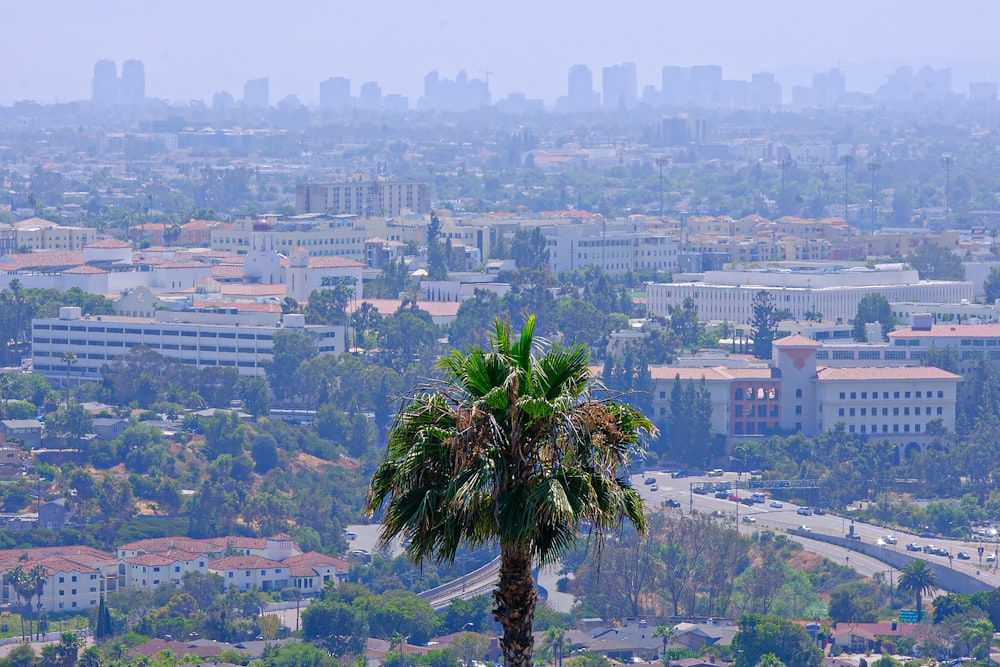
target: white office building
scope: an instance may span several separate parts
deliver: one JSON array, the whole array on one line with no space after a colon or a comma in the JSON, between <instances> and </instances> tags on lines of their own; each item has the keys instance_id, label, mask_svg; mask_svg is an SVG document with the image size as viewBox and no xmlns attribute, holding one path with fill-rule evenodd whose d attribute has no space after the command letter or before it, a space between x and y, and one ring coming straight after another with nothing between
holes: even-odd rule
<instances>
[{"instance_id":1,"label":"white office building","mask_svg":"<svg viewBox=\"0 0 1000 667\"><path fill-rule=\"evenodd\" d=\"M64 352L74 352L77 358L69 369L71 381L82 382L98 380L102 366L115 360L134 347L145 346L167 357L175 358L200 369L214 366L235 368L241 375L262 376L272 355L274 336L284 329L309 332L315 336L319 353L341 354L345 348L345 327L339 326L305 325L303 315L264 312L200 311L157 311L154 318L110 316L82 316L79 307L62 307L58 318L39 318L32 321L32 358L34 370L53 380L64 381L67 376L67 365L62 359Z\"/></svg>"},{"instance_id":2,"label":"white office building","mask_svg":"<svg viewBox=\"0 0 1000 667\"><path fill-rule=\"evenodd\" d=\"M753 300L761 290L770 295L776 309L789 309L794 319L802 320L809 311L820 312L824 320L847 323L855 317L858 304L866 294L882 294L891 302L915 301L959 303L973 298L973 283L966 281L938 281L920 280L916 271L900 263L873 267L821 267L709 271L696 281L649 285L647 293L649 314L667 317L671 307L680 306L687 297L694 299L701 320L748 324L753 318Z\"/></svg>"}]
</instances>

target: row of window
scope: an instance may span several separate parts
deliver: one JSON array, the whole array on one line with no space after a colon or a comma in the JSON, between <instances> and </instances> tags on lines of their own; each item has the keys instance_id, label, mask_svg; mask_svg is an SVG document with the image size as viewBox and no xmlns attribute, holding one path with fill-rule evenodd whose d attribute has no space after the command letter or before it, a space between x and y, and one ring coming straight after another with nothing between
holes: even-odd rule
<instances>
[{"instance_id":1,"label":"row of window","mask_svg":"<svg viewBox=\"0 0 1000 667\"><path fill-rule=\"evenodd\" d=\"M926 391L918 390L914 392L916 398L933 398L934 391ZM849 393L851 401L858 399L858 392L853 391ZM863 400L869 398L869 392L861 391L859 397ZM911 391L903 391L902 398L911 399ZM879 392L871 391L871 398L876 400L879 399ZM890 392L881 392L881 398L888 401ZM893 399L900 399L902 394L899 390L893 393ZM847 397L847 392L843 391L839 393L839 398L844 401ZM941 390L937 390L937 398L944 399L944 392Z\"/></svg>"},{"instance_id":2,"label":"row of window","mask_svg":"<svg viewBox=\"0 0 1000 667\"><path fill-rule=\"evenodd\" d=\"M238 333L225 331L219 332L215 331L195 330L170 330L96 326L88 327L73 326L68 329L66 325L51 325L38 323L32 328L37 331L67 331L97 333L122 334L132 335L196 337L209 338L239 339L246 340L264 340L269 341L274 337L272 332L253 334L255 333Z\"/></svg>"},{"instance_id":3,"label":"row of window","mask_svg":"<svg viewBox=\"0 0 1000 667\"><path fill-rule=\"evenodd\" d=\"M893 424L891 426L887 424L881 424L881 432L879 426L874 424L869 429L867 425L861 425L857 427L853 424L848 426L849 433L876 434L880 433L884 434L893 433L911 433L911 424L903 424L901 429L901 424ZM912 433L922 433L922 425L918 423L912 425Z\"/></svg>"},{"instance_id":4,"label":"row of window","mask_svg":"<svg viewBox=\"0 0 1000 667\"><path fill-rule=\"evenodd\" d=\"M902 408L897 407L892 408L892 416L899 416L902 409L902 415L906 416L910 415L911 408L907 406ZM842 407L838 409L838 416L856 416L856 408L852 407L847 409L847 413L845 415L845 408ZM861 417L868 416L867 408L862 407L858 409ZM922 414L929 415L933 414L934 408L927 406ZM913 414L919 416L922 408L919 406L913 406ZM881 410L881 416L889 416L889 408L882 407ZM872 407L869 415L874 416L878 415L879 408ZM936 407L936 415L943 415L943 407Z\"/></svg>"}]
</instances>

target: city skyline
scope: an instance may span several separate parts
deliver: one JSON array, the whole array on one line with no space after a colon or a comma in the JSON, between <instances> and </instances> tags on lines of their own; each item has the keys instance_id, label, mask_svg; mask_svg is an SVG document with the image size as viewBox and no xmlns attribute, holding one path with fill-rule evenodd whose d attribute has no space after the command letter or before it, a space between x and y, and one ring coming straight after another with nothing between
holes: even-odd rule
<instances>
[{"instance_id":1,"label":"city skyline","mask_svg":"<svg viewBox=\"0 0 1000 667\"><path fill-rule=\"evenodd\" d=\"M27 0L14 0L0 6L0 21L9 26L40 26L40 30L9 30L0 52L6 63L22 63L0 71L0 104L28 98L44 103L89 99L93 64L99 60L142 60L145 66L147 96L175 101L208 100L221 90L238 98L247 79L269 78L271 103L293 93L308 105L319 104L319 82L338 76L352 79L352 95L364 82L377 81L385 94L400 93L416 104L425 74L435 69L448 78L465 69L470 79L489 77L494 101L519 91L550 104L565 92L568 68L585 63L594 73L595 90L601 90L601 69L616 63L636 62L638 90L659 83L662 66L721 65L727 78L749 80L754 72L772 72L785 88L809 83L813 73L841 66L851 90L873 90L898 64L954 68L953 91L966 92L969 82L1000 79L1000 66L990 62L991 27L1000 16L1000 6L981 0L958 0L942 20L939 3L887 1L875 4L846 0L834 7L779 0L748 4L713 1L693 5L572 3L558 0L540 7L516 0L501 11L444 0L413 6L400 2L381 3L377 17L362 3L325 4L297 1L280 7L246 5L227 0L203 5L184 0L167 5L109 0L63 7L57 14ZM377 30L351 29L363 25L377 26Z\"/></svg>"}]
</instances>

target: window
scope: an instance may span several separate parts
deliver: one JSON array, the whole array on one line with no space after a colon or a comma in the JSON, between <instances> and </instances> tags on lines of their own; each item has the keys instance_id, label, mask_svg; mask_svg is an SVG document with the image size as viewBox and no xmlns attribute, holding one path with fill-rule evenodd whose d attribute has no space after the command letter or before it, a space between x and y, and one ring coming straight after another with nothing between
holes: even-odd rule
<instances>
[{"instance_id":1,"label":"window","mask_svg":"<svg viewBox=\"0 0 1000 667\"><path fill-rule=\"evenodd\" d=\"M801 388L799 388L795 390L795 397L798 398L802 398L803 393L802 392Z\"/></svg>"},{"instance_id":2,"label":"window","mask_svg":"<svg viewBox=\"0 0 1000 667\"><path fill-rule=\"evenodd\" d=\"M918 406L914 408L914 414L916 415L920 415L921 413L921 408Z\"/></svg>"},{"instance_id":3,"label":"window","mask_svg":"<svg viewBox=\"0 0 1000 667\"><path fill-rule=\"evenodd\" d=\"M911 392L906 390L904 398L909 399L911 396Z\"/></svg>"},{"instance_id":4,"label":"window","mask_svg":"<svg viewBox=\"0 0 1000 667\"><path fill-rule=\"evenodd\" d=\"M849 416L855 416L855 407L854 409L853 407L849 409Z\"/></svg>"},{"instance_id":5,"label":"window","mask_svg":"<svg viewBox=\"0 0 1000 667\"><path fill-rule=\"evenodd\" d=\"M857 398L856 393L857 392L851 392L850 394L850 398L853 400Z\"/></svg>"},{"instance_id":6,"label":"window","mask_svg":"<svg viewBox=\"0 0 1000 667\"><path fill-rule=\"evenodd\" d=\"M863 416L867 416L867 409L863 407L860 410L860 415Z\"/></svg>"},{"instance_id":7,"label":"window","mask_svg":"<svg viewBox=\"0 0 1000 667\"><path fill-rule=\"evenodd\" d=\"M795 408L795 414L797 415L801 415L802 413L802 406L800 405L796 405Z\"/></svg>"},{"instance_id":8,"label":"window","mask_svg":"<svg viewBox=\"0 0 1000 667\"><path fill-rule=\"evenodd\" d=\"M940 391L940 389L937 393L937 398L943 398L943 391Z\"/></svg>"},{"instance_id":9,"label":"window","mask_svg":"<svg viewBox=\"0 0 1000 667\"><path fill-rule=\"evenodd\" d=\"M896 391L895 393L894 391L894 399L899 399L900 397L900 392Z\"/></svg>"},{"instance_id":10,"label":"window","mask_svg":"<svg viewBox=\"0 0 1000 667\"><path fill-rule=\"evenodd\" d=\"M867 392L861 392L861 398L863 399L867 399Z\"/></svg>"},{"instance_id":11,"label":"window","mask_svg":"<svg viewBox=\"0 0 1000 667\"><path fill-rule=\"evenodd\" d=\"M899 414L899 409L898 407L894 407L893 410L893 414L894 416L898 416Z\"/></svg>"},{"instance_id":12,"label":"window","mask_svg":"<svg viewBox=\"0 0 1000 667\"><path fill-rule=\"evenodd\" d=\"M839 408L838 412L838 416L844 416L845 414L845 409L843 408Z\"/></svg>"},{"instance_id":13,"label":"window","mask_svg":"<svg viewBox=\"0 0 1000 667\"><path fill-rule=\"evenodd\" d=\"M843 400L847 397L846 396L845 392L840 392L839 394L839 398L842 400Z\"/></svg>"}]
</instances>

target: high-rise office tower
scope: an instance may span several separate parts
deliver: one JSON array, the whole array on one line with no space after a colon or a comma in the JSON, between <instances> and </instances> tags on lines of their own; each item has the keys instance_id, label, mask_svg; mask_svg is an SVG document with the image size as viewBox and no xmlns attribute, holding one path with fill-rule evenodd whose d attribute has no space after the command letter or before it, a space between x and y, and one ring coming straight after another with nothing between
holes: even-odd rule
<instances>
[{"instance_id":1,"label":"high-rise office tower","mask_svg":"<svg viewBox=\"0 0 1000 667\"><path fill-rule=\"evenodd\" d=\"M352 106L351 89L351 83L350 79L342 77L332 77L324 81L320 82L320 108L325 111L333 111L343 109Z\"/></svg>"},{"instance_id":2,"label":"high-rise office tower","mask_svg":"<svg viewBox=\"0 0 1000 667\"><path fill-rule=\"evenodd\" d=\"M269 98L269 79L265 77L246 81L244 89L243 105L249 108L264 109L270 107Z\"/></svg>"},{"instance_id":3,"label":"high-rise office tower","mask_svg":"<svg viewBox=\"0 0 1000 667\"><path fill-rule=\"evenodd\" d=\"M145 101L145 83L144 66L141 60L126 60L123 64L119 89L119 98L121 103L127 106L137 107L143 105Z\"/></svg>"},{"instance_id":4,"label":"high-rise office tower","mask_svg":"<svg viewBox=\"0 0 1000 667\"><path fill-rule=\"evenodd\" d=\"M593 111L599 107L599 96L593 89L593 74L588 66L580 64L570 68L568 76L568 92L565 102L566 110L573 112Z\"/></svg>"},{"instance_id":5,"label":"high-rise office tower","mask_svg":"<svg viewBox=\"0 0 1000 667\"><path fill-rule=\"evenodd\" d=\"M372 81L362 85L359 92L358 105L360 108L373 110L382 108L382 90L377 82Z\"/></svg>"},{"instance_id":6,"label":"high-rise office tower","mask_svg":"<svg viewBox=\"0 0 1000 667\"><path fill-rule=\"evenodd\" d=\"M622 63L622 64L603 68L602 74L603 108L610 110L626 110L634 107L637 99L637 77L635 63Z\"/></svg>"},{"instance_id":7,"label":"high-rise office tower","mask_svg":"<svg viewBox=\"0 0 1000 667\"><path fill-rule=\"evenodd\" d=\"M110 60L100 60L95 64L92 82L92 100L95 104L109 106L117 104L118 100L119 84L116 64Z\"/></svg>"}]
</instances>

